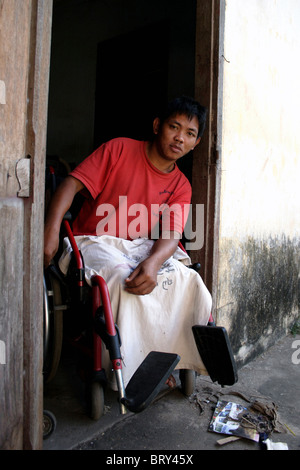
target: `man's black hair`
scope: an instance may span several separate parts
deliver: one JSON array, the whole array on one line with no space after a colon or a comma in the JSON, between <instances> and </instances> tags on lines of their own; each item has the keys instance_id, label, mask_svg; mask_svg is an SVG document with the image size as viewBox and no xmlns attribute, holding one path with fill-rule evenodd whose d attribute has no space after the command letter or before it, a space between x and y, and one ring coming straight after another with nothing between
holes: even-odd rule
<instances>
[{"instance_id":1,"label":"man's black hair","mask_svg":"<svg viewBox=\"0 0 300 470\"><path fill-rule=\"evenodd\" d=\"M198 138L202 136L205 129L207 114L207 108L199 104L197 101L190 97L184 96L176 98L169 102L165 110L161 113L159 117L161 122L162 123L171 116L175 114L182 114L187 116L190 120L195 116L198 120L199 125Z\"/></svg>"}]
</instances>

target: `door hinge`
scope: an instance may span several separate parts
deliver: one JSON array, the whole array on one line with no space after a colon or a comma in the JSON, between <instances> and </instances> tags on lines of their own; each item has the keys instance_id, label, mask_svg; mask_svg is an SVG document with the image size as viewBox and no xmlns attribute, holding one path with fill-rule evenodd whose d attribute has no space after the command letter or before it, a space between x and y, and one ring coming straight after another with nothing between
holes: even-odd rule
<instances>
[{"instance_id":1,"label":"door hinge","mask_svg":"<svg viewBox=\"0 0 300 470\"><path fill-rule=\"evenodd\" d=\"M16 166L16 176L19 183L20 188L18 192L17 191L17 196L21 198L26 198L30 196L30 174L31 176L30 168L30 164L31 160L30 156L25 157L27 158L23 158L17 161Z\"/></svg>"}]
</instances>

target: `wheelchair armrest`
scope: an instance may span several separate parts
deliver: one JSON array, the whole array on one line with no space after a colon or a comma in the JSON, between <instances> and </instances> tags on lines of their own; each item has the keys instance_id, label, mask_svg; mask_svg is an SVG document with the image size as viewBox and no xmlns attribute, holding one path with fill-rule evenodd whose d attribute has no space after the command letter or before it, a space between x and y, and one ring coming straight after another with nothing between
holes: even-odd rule
<instances>
[{"instance_id":1,"label":"wheelchair armrest","mask_svg":"<svg viewBox=\"0 0 300 470\"><path fill-rule=\"evenodd\" d=\"M64 276L56 265L51 263L46 269L45 267L45 271L48 271L52 273L57 279L61 284L65 286L66 284L65 280L63 276Z\"/></svg>"},{"instance_id":2,"label":"wheelchair armrest","mask_svg":"<svg viewBox=\"0 0 300 470\"><path fill-rule=\"evenodd\" d=\"M189 267L197 272L199 272L201 268L201 264L198 262L197 262L193 264L189 266Z\"/></svg>"},{"instance_id":3,"label":"wheelchair armrest","mask_svg":"<svg viewBox=\"0 0 300 470\"><path fill-rule=\"evenodd\" d=\"M70 242L73 252L76 267L75 274L76 282L79 289L79 299L82 300L83 296L84 281L85 277L84 272L84 265L82 256L80 250L79 250L74 236L69 223L67 219L63 220L63 224Z\"/></svg>"},{"instance_id":4,"label":"wheelchair armrest","mask_svg":"<svg viewBox=\"0 0 300 470\"><path fill-rule=\"evenodd\" d=\"M79 250L72 231L69 223L67 220L63 220L63 224L72 247L76 262L77 268L80 270L84 270L83 262L81 254Z\"/></svg>"},{"instance_id":5,"label":"wheelchair armrest","mask_svg":"<svg viewBox=\"0 0 300 470\"><path fill-rule=\"evenodd\" d=\"M64 222L65 220L69 222L71 222L73 218L71 212L69 211L67 211L64 216L63 219Z\"/></svg>"},{"instance_id":6,"label":"wheelchair armrest","mask_svg":"<svg viewBox=\"0 0 300 470\"><path fill-rule=\"evenodd\" d=\"M199 272L201 268L201 264L198 262L197 262L193 264L188 267L196 271L197 272ZM186 254L187 253L186 250L183 245L181 241L179 241L179 245L178 243L179 248L183 250Z\"/></svg>"}]
</instances>

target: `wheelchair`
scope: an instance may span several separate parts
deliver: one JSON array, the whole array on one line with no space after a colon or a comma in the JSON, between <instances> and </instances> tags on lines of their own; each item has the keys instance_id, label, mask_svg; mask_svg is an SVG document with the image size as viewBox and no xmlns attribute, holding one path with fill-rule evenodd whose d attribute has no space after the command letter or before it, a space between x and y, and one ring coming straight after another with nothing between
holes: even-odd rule
<instances>
[{"instance_id":1,"label":"wheelchair","mask_svg":"<svg viewBox=\"0 0 300 470\"><path fill-rule=\"evenodd\" d=\"M128 410L136 413L146 408L154 399L161 390L181 358L176 354L151 351L135 372L125 389L122 376L121 340L117 325L114 323L108 288L104 279L96 274L92 278L92 287L85 282L84 261L76 243L71 227L71 222L76 216L82 204L82 197L77 195L70 211L65 215L62 225L61 241L67 235L72 248L72 257L66 277L59 271L58 262L62 247L51 265L44 271L44 362L43 373L46 384L55 377L61 357L63 341L67 341L75 350L79 351L82 362L81 375L86 384L87 398L90 417L94 420L99 420L104 413L104 393L107 382L105 371L102 367L102 346L107 348L116 380L121 414L125 414ZM213 381L230 385L237 380L236 368L225 328L216 327L211 316L208 326L194 325L193 332L199 353ZM189 396L194 393L196 374L193 370L179 369L182 394ZM51 193L55 190L55 176L51 171ZM200 264L196 263L190 267L199 272Z\"/></svg>"},{"instance_id":2,"label":"wheelchair","mask_svg":"<svg viewBox=\"0 0 300 470\"><path fill-rule=\"evenodd\" d=\"M89 416L94 420L99 420L104 413L105 402L104 394L107 383L105 371L102 367L102 349L104 345L108 350L116 380L121 414L125 414L128 410L134 412L139 412L149 405L163 387L181 358L175 354L153 351L146 357L129 382L125 390L122 375L121 340L117 325L114 324L109 293L105 280L101 276L95 275L92 279L92 287L86 283L84 273L84 261L76 243L71 227L71 222L74 217L69 211L62 222L61 241L66 235L72 247L72 257L67 275L63 276L58 267L58 261L62 248L51 264L44 272L44 361L43 372L45 384L49 382L55 377L60 361L63 343L66 342L79 352L81 365L80 375L85 382ZM196 375L194 371L186 370L180 370L179 374L182 386L182 390L185 395L191 395L194 390ZM75 201L75 214L82 201Z\"/></svg>"}]
</instances>

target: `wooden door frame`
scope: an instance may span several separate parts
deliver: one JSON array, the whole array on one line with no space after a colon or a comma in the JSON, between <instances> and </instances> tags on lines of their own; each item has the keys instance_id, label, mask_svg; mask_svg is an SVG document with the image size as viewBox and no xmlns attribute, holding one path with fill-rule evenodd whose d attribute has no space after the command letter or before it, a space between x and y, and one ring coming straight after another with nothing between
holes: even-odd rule
<instances>
[{"instance_id":1,"label":"wooden door frame","mask_svg":"<svg viewBox=\"0 0 300 470\"><path fill-rule=\"evenodd\" d=\"M28 89L28 123L26 139L26 151L31 161L31 188L30 197L25 201L24 221L24 301L23 307L24 329L24 397L28 397L24 402L24 434L23 445L24 449L42 449L42 421L43 399L42 371L43 351L43 300L42 283L43 261L44 175L46 150L48 90L50 63L50 51L52 16L52 0L32 0L31 35ZM220 187L220 142L222 63L220 50L222 46L222 27L226 0L197 1L197 13L195 97L209 108L209 117L206 134L194 155L193 174L193 204L205 204L205 248L191 254L192 258L200 261L203 267L202 275L214 299L216 295L218 258L219 209Z\"/></svg>"},{"instance_id":2,"label":"wooden door frame","mask_svg":"<svg viewBox=\"0 0 300 470\"><path fill-rule=\"evenodd\" d=\"M201 265L201 274L213 298L213 314L216 307L218 263L219 224L220 206L221 152L222 89L223 79L223 56L225 4L225 0L197 0L197 6L195 77L195 98L208 108L208 118L206 130L200 144L195 150L193 158L193 176L192 180L193 192L193 221L195 216L195 204L204 204L204 245L202 249L190 253L193 262L199 261Z\"/></svg>"},{"instance_id":3,"label":"wooden door frame","mask_svg":"<svg viewBox=\"0 0 300 470\"><path fill-rule=\"evenodd\" d=\"M52 0L31 0L30 48L29 55L27 124L26 135L26 155L30 158L31 166L31 180L29 197L24 200L24 241L23 270L24 274L23 289L23 347L24 377L23 388L24 392L23 443L23 450L36 450L42 448L43 438L43 378L42 374L43 360L43 251L44 216L45 170L47 123L48 93L50 66L50 51L52 20Z\"/></svg>"},{"instance_id":4,"label":"wooden door frame","mask_svg":"<svg viewBox=\"0 0 300 470\"><path fill-rule=\"evenodd\" d=\"M1 136L0 207L2 219L0 234L2 256L0 268L1 322L0 328L1 344L6 346L0 362L0 385L1 391L0 408L0 447L4 450L20 450L41 449L43 441L43 380L42 373L43 351L43 254L44 194L48 90L52 9L52 0L0 0L1 72L1 95L0 99L1 123Z\"/></svg>"}]
</instances>

